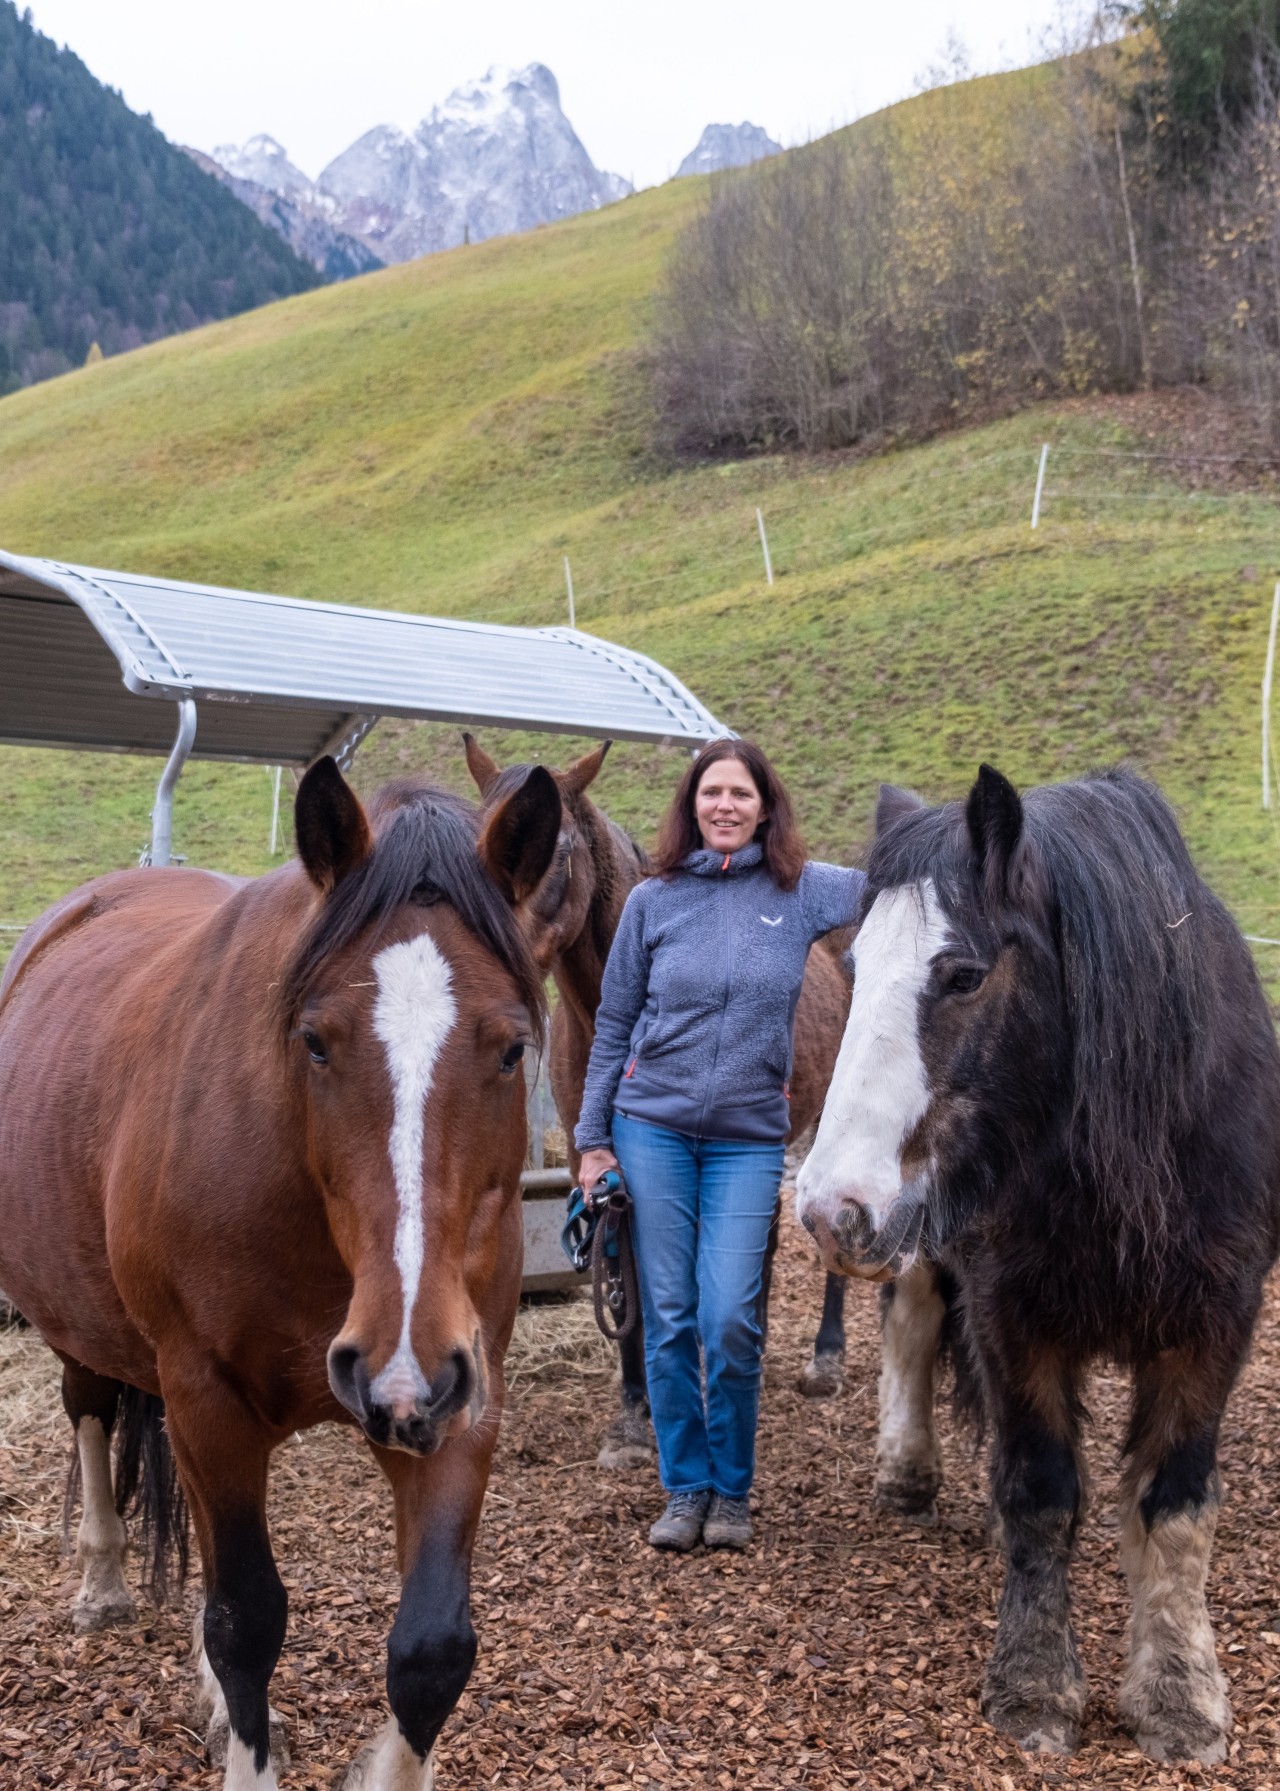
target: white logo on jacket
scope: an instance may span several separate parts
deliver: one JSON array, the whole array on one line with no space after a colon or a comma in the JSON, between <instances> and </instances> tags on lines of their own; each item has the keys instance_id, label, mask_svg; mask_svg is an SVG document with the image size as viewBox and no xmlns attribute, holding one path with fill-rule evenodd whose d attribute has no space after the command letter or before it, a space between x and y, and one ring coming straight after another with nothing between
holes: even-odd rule
<instances>
[{"instance_id":1,"label":"white logo on jacket","mask_svg":"<svg viewBox=\"0 0 1280 1791\"><path fill-rule=\"evenodd\" d=\"M761 914L760 918L764 924L771 926L776 926L781 924L783 916L772 918Z\"/></svg>"}]
</instances>

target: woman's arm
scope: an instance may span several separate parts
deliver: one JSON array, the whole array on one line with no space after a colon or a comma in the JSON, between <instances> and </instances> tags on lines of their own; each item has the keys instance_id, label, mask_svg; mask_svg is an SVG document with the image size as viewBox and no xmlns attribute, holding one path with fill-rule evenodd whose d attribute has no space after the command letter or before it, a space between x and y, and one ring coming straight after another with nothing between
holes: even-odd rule
<instances>
[{"instance_id":1,"label":"woman's arm","mask_svg":"<svg viewBox=\"0 0 1280 1791\"><path fill-rule=\"evenodd\" d=\"M613 1100L626 1059L632 1032L647 1000L651 956L643 938L642 883L628 896L607 960L579 1118L573 1137L580 1153L611 1149Z\"/></svg>"},{"instance_id":2,"label":"woman's arm","mask_svg":"<svg viewBox=\"0 0 1280 1791\"><path fill-rule=\"evenodd\" d=\"M866 877L863 871L811 860L805 864L802 874L802 891L811 934L815 938L832 931L849 926L856 920Z\"/></svg>"}]
</instances>

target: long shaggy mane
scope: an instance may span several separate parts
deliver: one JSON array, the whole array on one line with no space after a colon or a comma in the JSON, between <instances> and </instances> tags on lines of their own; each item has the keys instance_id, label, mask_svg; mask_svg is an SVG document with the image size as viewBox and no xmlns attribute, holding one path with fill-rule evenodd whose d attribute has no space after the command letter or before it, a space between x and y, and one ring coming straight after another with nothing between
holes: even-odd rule
<instances>
[{"instance_id":1,"label":"long shaggy mane","mask_svg":"<svg viewBox=\"0 0 1280 1791\"><path fill-rule=\"evenodd\" d=\"M1072 1165L1126 1229L1136 1225L1148 1246L1158 1249L1171 1198L1180 1195L1180 1150L1203 1116L1205 1099L1231 1016L1223 1014L1223 959L1232 956L1256 990L1254 967L1233 921L1196 872L1170 806L1155 787L1125 767L1023 793L1023 844L1030 882L1047 891L1052 948L1056 951L1070 1032L1073 1082L1068 1146ZM870 860L868 892L932 877L943 909L964 929L966 919L993 922L962 806L955 803L902 816L878 839Z\"/></svg>"},{"instance_id":2,"label":"long shaggy mane","mask_svg":"<svg viewBox=\"0 0 1280 1791\"><path fill-rule=\"evenodd\" d=\"M287 1022L291 1023L308 988L325 961L370 929L375 933L405 903L447 904L511 975L536 1025L544 1031L547 1015L545 985L521 936L511 908L488 875L477 853L479 812L460 797L420 779L399 778L382 787L367 807L376 842L370 857L336 885L302 941L282 981L282 1001Z\"/></svg>"}]
</instances>

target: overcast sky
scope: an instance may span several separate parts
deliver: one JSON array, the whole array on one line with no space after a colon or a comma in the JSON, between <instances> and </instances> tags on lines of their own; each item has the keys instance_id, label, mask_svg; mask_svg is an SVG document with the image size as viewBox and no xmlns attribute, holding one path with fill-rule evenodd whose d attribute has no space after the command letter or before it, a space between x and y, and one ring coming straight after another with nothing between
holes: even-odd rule
<instances>
[{"instance_id":1,"label":"overcast sky","mask_svg":"<svg viewBox=\"0 0 1280 1791\"><path fill-rule=\"evenodd\" d=\"M710 121L758 123L788 146L911 93L925 69L943 61L952 35L964 44L974 73L1036 60L1063 0L687 0L646 0L626 8L598 0L453 0L342 0L17 0L30 5L37 27L73 50L136 111L149 112L168 137L206 150L265 131L283 143L293 161L311 176L366 130L382 122L410 129L454 87L496 64L547 63L559 81L562 105L596 164L647 185L666 179Z\"/></svg>"}]
</instances>

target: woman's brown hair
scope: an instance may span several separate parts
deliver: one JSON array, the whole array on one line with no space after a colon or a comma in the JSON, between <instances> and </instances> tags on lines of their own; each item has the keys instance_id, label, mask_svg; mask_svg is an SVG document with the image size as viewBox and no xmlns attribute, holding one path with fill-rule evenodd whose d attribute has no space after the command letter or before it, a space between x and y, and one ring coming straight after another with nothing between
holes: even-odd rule
<instances>
[{"instance_id":1,"label":"woman's brown hair","mask_svg":"<svg viewBox=\"0 0 1280 1791\"><path fill-rule=\"evenodd\" d=\"M807 856L786 787L760 748L745 739L720 738L705 746L687 768L661 826L654 866L657 875L667 879L679 870L685 857L704 846L695 811L696 792L705 773L714 764L733 758L745 765L762 800L765 812L753 838L762 846L765 864L777 886L785 890L795 889Z\"/></svg>"}]
</instances>

